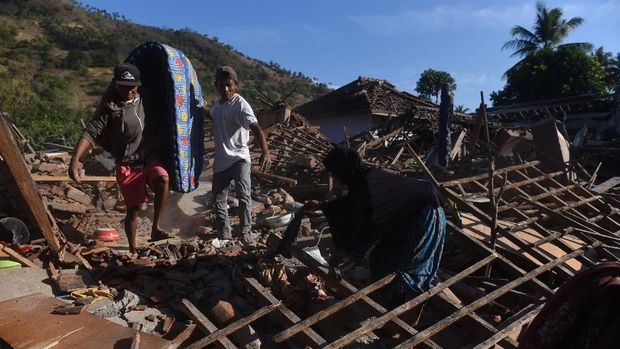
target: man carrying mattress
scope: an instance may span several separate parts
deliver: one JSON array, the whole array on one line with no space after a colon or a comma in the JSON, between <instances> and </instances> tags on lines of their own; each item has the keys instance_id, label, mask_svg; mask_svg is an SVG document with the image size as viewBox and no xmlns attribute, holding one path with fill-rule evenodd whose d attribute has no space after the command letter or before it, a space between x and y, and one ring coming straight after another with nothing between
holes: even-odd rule
<instances>
[{"instance_id":1,"label":"man carrying mattress","mask_svg":"<svg viewBox=\"0 0 620 349\"><path fill-rule=\"evenodd\" d=\"M244 243L253 243L251 232L251 184L250 180L251 166L251 158L248 146L250 129L254 135L257 143L261 148L262 152L260 161L262 168L268 168L271 162L271 158L264 135L256 117L249 103L237 93L238 85L237 75L233 68L226 66L217 68L215 86L221 98L210 108L210 116L213 121L213 135L215 144L214 175L212 190L216 209L216 229L222 238L231 239L232 235L227 208L228 191L231 180L235 181L235 190L239 201L240 217L240 237Z\"/></svg>"},{"instance_id":2,"label":"man carrying mattress","mask_svg":"<svg viewBox=\"0 0 620 349\"><path fill-rule=\"evenodd\" d=\"M149 242L169 238L169 234L162 230L159 225L169 192L169 178L167 172L159 160L152 155L158 137L149 137L144 134L145 126L145 115L141 97L138 91L140 84L140 71L133 64L121 63L115 67L113 80L102 98L98 107L85 129L75 148L69 170L70 177L79 182L83 174L80 158L95 143L114 156L116 163L116 175L127 209L125 221L125 230L128 237L130 252L136 253L136 240L137 218L140 205L148 200L146 193L147 184L155 194L153 223Z\"/></svg>"}]
</instances>

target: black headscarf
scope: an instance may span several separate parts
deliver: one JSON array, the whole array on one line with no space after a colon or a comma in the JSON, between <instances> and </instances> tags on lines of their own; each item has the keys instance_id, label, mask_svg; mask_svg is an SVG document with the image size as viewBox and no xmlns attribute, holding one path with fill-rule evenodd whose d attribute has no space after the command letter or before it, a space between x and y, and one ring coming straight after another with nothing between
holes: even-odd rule
<instances>
[{"instance_id":1,"label":"black headscarf","mask_svg":"<svg viewBox=\"0 0 620 349\"><path fill-rule=\"evenodd\" d=\"M323 205L323 209L330 225L330 229L335 245L340 248L362 252L373 240L372 204L366 177L369 170L364 166L361 158L357 152L349 148L337 147L330 151L323 161L324 165L329 172L348 187L348 194L340 198L328 202Z\"/></svg>"},{"instance_id":2,"label":"black headscarf","mask_svg":"<svg viewBox=\"0 0 620 349\"><path fill-rule=\"evenodd\" d=\"M349 186L357 184L364 179L366 169L363 164L361 157L356 151L349 148L339 147L334 147L328 154L323 161L323 163L328 171L340 179L341 182Z\"/></svg>"}]
</instances>

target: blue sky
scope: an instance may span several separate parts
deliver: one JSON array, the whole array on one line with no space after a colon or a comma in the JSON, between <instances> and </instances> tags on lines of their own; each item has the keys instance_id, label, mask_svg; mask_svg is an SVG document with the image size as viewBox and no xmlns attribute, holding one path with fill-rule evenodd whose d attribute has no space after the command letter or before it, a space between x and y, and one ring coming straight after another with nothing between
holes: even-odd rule
<instances>
[{"instance_id":1,"label":"blue sky","mask_svg":"<svg viewBox=\"0 0 620 349\"><path fill-rule=\"evenodd\" d=\"M535 16L535 1L471 0L460 1L348 0L339 1L317 0L309 1L295 0L192 1L132 0L128 1L82 0L81 3L121 14L135 23L176 29L188 28L218 39L251 57L276 62L286 69L300 72L336 87L349 83L359 76L367 76L389 80L399 89L414 93L415 85L422 71L429 68L448 72L456 79L455 105L462 105L473 110L480 102L479 92L483 91L487 100L490 93L503 87L502 74L519 59L510 57L510 52L501 50L502 45L510 39L510 29L517 24L532 29ZM561 7L566 18L582 16L585 23L569 34L566 42L587 41L614 53L620 52L620 0L567 1L546 1L547 7Z\"/></svg>"}]
</instances>

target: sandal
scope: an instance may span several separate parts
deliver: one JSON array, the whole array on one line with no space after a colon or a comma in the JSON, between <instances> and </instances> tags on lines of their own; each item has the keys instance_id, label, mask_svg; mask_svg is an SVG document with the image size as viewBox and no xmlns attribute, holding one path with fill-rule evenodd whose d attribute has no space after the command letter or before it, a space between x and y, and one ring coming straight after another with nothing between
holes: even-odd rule
<instances>
[{"instance_id":1,"label":"sandal","mask_svg":"<svg viewBox=\"0 0 620 349\"><path fill-rule=\"evenodd\" d=\"M169 239L175 237L171 234L163 231L158 231L155 235L151 234L151 238L148 240L146 241L150 242L154 242L162 240Z\"/></svg>"}]
</instances>

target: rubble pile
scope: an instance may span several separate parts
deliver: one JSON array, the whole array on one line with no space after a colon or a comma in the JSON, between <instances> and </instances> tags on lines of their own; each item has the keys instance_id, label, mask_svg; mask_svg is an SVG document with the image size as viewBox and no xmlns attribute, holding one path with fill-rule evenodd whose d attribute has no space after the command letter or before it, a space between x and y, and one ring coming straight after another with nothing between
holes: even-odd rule
<instances>
[{"instance_id":1,"label":"rubble pile","mask_svg":"<svg viewBox=\"0 0 620 349\"><path fill-rule=\"evenodd\" d=\"M94 181L70 184L67 180L68 169L71 156L68 152L42 152L27 154L26 162L38 184L37 188L53 211L63 212L70 214L81 214L97 212L125 211L122 202L122 196L110 171L105 168L100 162L92 158L84 164L84 168L87 173L98 176L101 181Z\"/></svg>"},{"instance_id":2,"label":"rubble pile","mask_svg":"<svg viewBox=\"0 0 620 349\"><path fill-rule=\"evenodd\" d=\"M476 115L455 114L451 122L451 161L446 168L427 161L437 141L439 106L399 91L383 80L361 78L297 112L276 104L261 118L274 163L269 170L253 164L252 214L255 243L218 237L211 227L214 209L205 203L204 225L195 225L191 237L170 239L142 245L134 255L121 248L121 244L94 240L93 232L104 225L122 233L124 212L122 198L112 176L96 159L85 163L88 172L99 176L91 182L74 183L65 178L70 153L62 151L32 153L23 147L11 154L3 147L0 175L3 187L0 193L12 203L0 205L0 211L24 220L34 239L32 252L4 246L0 251L27 268L45 267L65 303L31 297L3 304L0 321L9 316L28 318L37 312L45 313L45 323L61 323L48 315L82 319L103 318L122 326L121 338L134 344L141 335L157 347L291 348L392 347L400 348L519 347L519 335L561 285L578 273L605 260L620 260L620 202L617 196L620 179L610 162L617 158L618 141L608 124L618 117L617 99L607 96L592 96L487 110L482 104ZM351 255L332 265L336 253L327 222L321 211L304 213L295 242L280 251L288 228L306 199L327 199L334 188L321 162L334 143L300 114L302 110L327 107L371 110L374 118L383 113L381 122L346 137L342 143L358 150L367 165L385 168L392 172L436 182L448 217L447 235L437 280L427 292L390 308L377 297L393 282L394 274L372 281L367 256ZM413 325L408 320L410 310L425 304L421 319ZM238 221L233 194L229 202L232 225ZM563 135L557 114L567 113L567 133ZM25 186L16 185L16 175L35 188L34 194ZM593 168L585 162L605 162L605 171ZM148 220L140 222L139 235L150 229ZM14 306L20 302L32 302L36 307ZM588 120L587 132L580 132L584 126L576 121ZM23 166L32 180L18 171ZM76 329L63 326L64 334ZM0 325L0 337L6 336Z\"/></svg>"}]
</instances>

